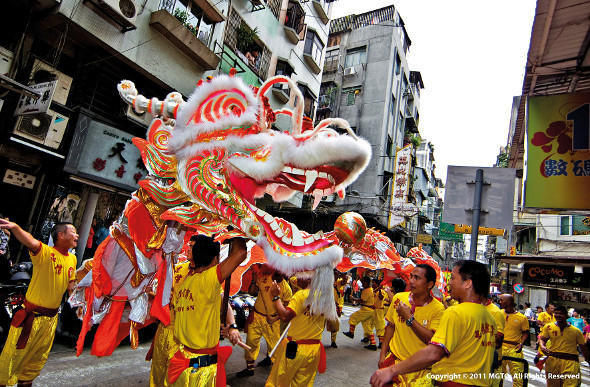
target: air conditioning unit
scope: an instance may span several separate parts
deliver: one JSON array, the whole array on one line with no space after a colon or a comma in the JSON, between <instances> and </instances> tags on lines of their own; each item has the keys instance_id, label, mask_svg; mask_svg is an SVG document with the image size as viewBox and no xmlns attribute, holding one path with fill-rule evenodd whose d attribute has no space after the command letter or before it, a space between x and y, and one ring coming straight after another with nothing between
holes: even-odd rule
<instances>
[{"instance_id":1,"label":"air conditioning unit","mask_svg":"<svg viewBox=\"0 0 590 387\"><path fill-rule=\"evenodd\" d=\"M14 54L10 51L2 47L0 47L0 74L7 75L8 71L9 72L13 62Z\"/></svg>"},{"instance_id":2,"label":"air conditioning unit","mask_svg":"<svg viewBox=\"0 0 590 387\"><path fill-rule=\"evenodd\" d=\"M135 25L138 13L136 3L132 0L89 0L88 4L92 6L122 28L124 32L135 29Z\"/></svg>"},{"instance_id":3,"label":"air conditioning unit","mask_svg":"<svg viewBox=\"0 0 590 387\"><path fill-rule=\"evenodd\" d=\"M32 141L39 143L54 149L58 149L63 138L69 118L66 116L50 110L45 113L41 113L19 116L13 133Z\"/></svg>"},{"instance_id":4,"label":"air conditioning unit","mask_svg":"<svg viewBox=\"0 0 590 387\"><path fill-rule=\"evenodd\" d=\"M36 78L37 72L43 71L49 73L58 81L55 87L55 90L53 95L52 102L56 102L62 105L66 105L73 79L69 76L55 69L51 66L37 59L35 59L32 71L30 77L31 81Z\"/></svg>"},{"instance_id":5,"label":"air conditioning unit","mask_svg":"<svg viewBox=\"0 0 590 387\"><path fill-rule=\"evenodd\" d=\"M128 105L126 105L125 110L125 116L130 119L138 123L149 127L154 118L150 113L146 112L140 114L136 113L132 106Z\"/></svg>"},{"instance_id":6,"label":"air conditioning unit","mask_svg":"<svg viewBox=\"0 0 590 387\"><path fill-rule=\"evenodd\" d=\"M355 67L349 67L344 69L344 76L351 76L357 74Z\"/></svg>"}]
</instances>

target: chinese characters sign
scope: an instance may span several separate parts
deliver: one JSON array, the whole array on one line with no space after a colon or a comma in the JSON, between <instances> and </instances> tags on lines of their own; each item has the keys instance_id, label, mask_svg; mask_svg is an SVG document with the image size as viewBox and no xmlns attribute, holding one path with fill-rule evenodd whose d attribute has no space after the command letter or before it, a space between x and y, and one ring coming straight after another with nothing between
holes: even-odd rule
<instances>
[{"instance_id":1,"label":"chinese characters sign","mask_svg":"<svg viewBox=\"0 0 590 387\"><path fill-rule=\"evenodd\" d=\"M575 93L562 95L530 97L527 103L527 130L525 168L524 205L529 208L550 209L590 210L590 149L590 93Z\"/></svg>"},{"instance_id":2,"label":"chinese characters sign","mask_svg":"<svg viewBox=\"0 0 590 387\"><path fill-rule=\"evenodd\" d=\"M412 146L411 144L397 151L396 156L395 173L393 179L393 186L391 196L391 208L407 203L407 197L410 184L410 173L412 162ZM405 216L396 215L390 214L388 226L390 228L402 223L405 221Z\"/></svg>"},{"instance_id":3,"label":"chinese characters sign","mask_svg":"<svg viewBox=\"0 0 590 387\"><path fill-rule=\"evenodd\" d=\"M41 96L36 100L29 96L22 94L18 102L14 115L20 115L42 113L46 113L51 102L57 81L52 81L50 82L41 83L29 86L29 88L39 93Z\"/></svg>"},{"instance_id":4,"label":"chinese characters sign","mask_svg":"<svg viewBox=\"0 0 590 387\"><path fill-rule=\"evenodd\" d=\"M33 189L35 183L36 177L29 174L24 173L10 169L7 169L4 177L3 182L6 183L16 185L24 188Z\"/></svg>"},{"instance_id":5,"label":"chinese characters sign","mask_svg":"<svg viewBox=\"0 0 590 387\"><path fill-rule=\"evenodd\" d=\"M139 151L132 142L133 135L96 121L92 121L88 127L82 150L75 168L71 168L72 164L68 159L67 170L80 176L133 191L139 187L138 183L147 173L141 160L141 156Z\"/></svg>"}]
</instances>

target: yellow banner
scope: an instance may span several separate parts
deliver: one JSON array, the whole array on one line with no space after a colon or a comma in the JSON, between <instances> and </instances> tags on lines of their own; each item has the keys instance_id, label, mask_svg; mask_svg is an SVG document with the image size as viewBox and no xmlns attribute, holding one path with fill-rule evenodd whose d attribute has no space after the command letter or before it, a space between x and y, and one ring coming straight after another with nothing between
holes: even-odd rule
<instances>
[{"instance_id":1,"label":"yellow banner","mask_svg":"<svg viewBox=\"0 0 590 387\"><path fill-rule=\"evenodd\" d=\"M502 236L504 235L504 229L491 228L479 227L479 235L483 235ZM470 234L472 229L472 227L468 225L455 225L455 232L458 233Z\"/></svg>"}]
</instances>

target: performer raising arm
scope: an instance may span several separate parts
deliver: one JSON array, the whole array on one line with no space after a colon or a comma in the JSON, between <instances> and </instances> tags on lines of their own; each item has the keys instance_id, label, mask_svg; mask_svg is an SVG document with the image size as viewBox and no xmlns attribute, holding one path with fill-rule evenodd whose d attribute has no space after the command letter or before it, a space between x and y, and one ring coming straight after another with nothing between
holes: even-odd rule
<instances>
[{"instance_id":1,"label":"performer raising arm","mask_svg":"<svg viewBox=\"0 0 590 387\"><path fill-rule=\"evenodd\" d=\"M78 235L74 226L68 223L58 223L52 228L51 235L55 243L55 247L50 247L36 239L18 225L5 219L0 219L0 229L10 230L16 239L28 248L34 267L32 278L27 291L24 304L25 308L18 311L13 318L7 340L0 358L0 385L12 385L18 382L18 386L31 386L33 381L40 373L47 360L54 339L57 322L57 314L64 292L73 290L75 283L76 256L68 251L77 245Z\"/></svg>"}]
</instances>

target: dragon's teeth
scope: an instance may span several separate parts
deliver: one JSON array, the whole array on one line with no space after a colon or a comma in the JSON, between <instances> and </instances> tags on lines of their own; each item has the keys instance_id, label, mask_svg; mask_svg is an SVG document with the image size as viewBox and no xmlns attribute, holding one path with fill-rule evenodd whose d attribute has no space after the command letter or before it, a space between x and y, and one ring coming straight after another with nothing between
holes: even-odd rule
<instances>
[{"instance_id":1,"label":"dragon's teeth","mask_svg":"<svg viewBox=\"0 0 590 387\"><path fill-rule=\"evenodd\" d=\"M296 226L295 224L292 224L291 227L293 239L293 246L302 246L304 245L304 241L302 235L300 231Z\"/></svg>"},{"instance_id":2,"label":"dragon's teeth","mask_svg":"<svg viewBox=\"0 0 590 387\"><path fill-rule=\"evenodd\" d=\"M328 179L328 175L329 176L327 173L323 172L319 172L319 173L318 177L320 178L324 178Z\"/></svg>"},{"instance_id":3,"label":"dragon's teeth","mask_svg":"<svg viewBox=\"0 0 590 387\"><path fill-rule=\"evenodd\" d=\"M304 192L307 192L311 187L317 178L318 176L318 172L314 170L310 170L305 172L306 180L305 189L304 187Z\"/></svg>"},{"instance_id":4,"label":"dragon's teeth","mask_svg":"<svg viewBox=\"0 0 590 387\"><path fill-rule=\"evenodd\" d=\"M279 228L279 226L277 222L273 220L270 224L271 229L275 231Z\"/></svg>"},{"instance_id":5,"label":"dragon's teeth","mask_svg":"<svg viewBox=\"0 0 590 387\"><path fill-rule=\"evenodd\" d=\"M283 229L278 228L280 229L276 230L275 234L278 238L282 238L284 235L283 231L281 230Z\"/></svg>"},{"instance_id":6,"label":"dragon's teeth","mask_svg":"<svg viewBox=\"0 0 590 387\"><path fill-rule=\"evenodd\" d=\"M312 210L315 210L319 204L321 200L322 196L320 195L316 195L318 196L314 196L314 202L312 208Z\"/></svg>"},{"instance_id":7,"label":"dragon's teeth","mask_svg":"<svg viewBox=\"0 0 590 387\"><path fill-rule=\"evenodd\" d=\"M313 242L316 239L312 236L308 237L304 239L305 244L309 244Z\"/></svg>"},{"instance_id":8,"label":"dragon's teeth","mask_svg":"<svg viewBox=\"0 0 590 387\"><path fill-rule=\"evenodd\" d=\"M264 220L268 223L272 222L274 219L275 218L271 215L266 213L264 216Z\"/></svg>"},{"instance_id":9,"label":"dragon's teeth","mask_svg":"<svg viewBox=\"0 0 590 387\"><path fill-rule=\"evenodd\" d=\"M296 168L292 168L292 172L291 173L300 175L304 175L305 174L305 170Z\"/></svg>"},{"instance_id":10,"label":"dragon's teeth","mask_svg":"<svg viewBox=\"0 0 590 387\"><path fill-rule=\"evenodd\" d=\"M287 166L288 167L284 167L283 170L283 172L288 173L292 173L292 168Z\"/></svg>"},{"instance_id":11,"label":"dragon's teeth","mask_svg":"<svg viewBox=\"0 0 590 387\"><path fill-rule=\"evenodd\" d=\"M286 244L290 245L292 241L292 239L285 236L286 237L282 237L282 241Z\"/></svg>"}]
</instances>

